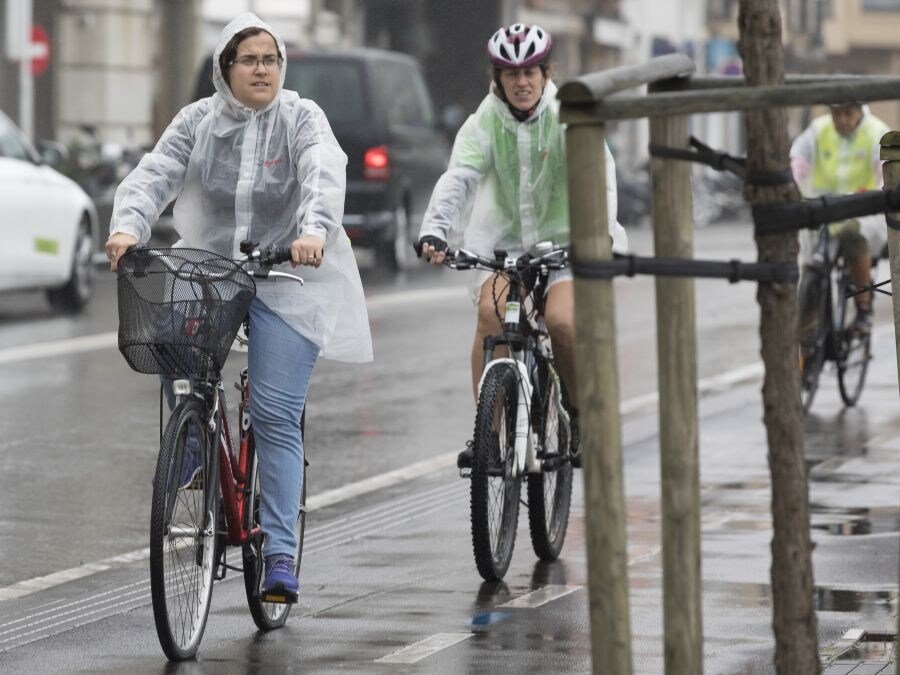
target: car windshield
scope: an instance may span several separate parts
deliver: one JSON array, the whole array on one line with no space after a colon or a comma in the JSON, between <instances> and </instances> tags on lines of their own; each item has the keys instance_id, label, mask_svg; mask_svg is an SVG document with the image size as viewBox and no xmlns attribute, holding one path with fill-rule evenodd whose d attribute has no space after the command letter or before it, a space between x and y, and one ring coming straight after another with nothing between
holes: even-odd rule
<instances>
[{"instance_id":1,"label":"car windshield","mask_svg":"<svg viewBox=\"0 0 900 675\"><path fill-rule=\"evenodd\" d=\"M36 162L35 154L25 144L23 137L8 119L0 113L0 157L5 157L15 159Z\"/></svg>"},{"instance_id":2,"label":"car windshield","mask_svg":"<svg viewBox=\"0 0 900 675\"><path fill-rule=\"evenodd\" d=\"M301 97L312 99L322 108L331 124L356 123L364 122L368 116L365 110L362 74L358 63L336 60L301 59L290 60L286 72L284 88L296 91Z\"/></svg>"}]
</instances>

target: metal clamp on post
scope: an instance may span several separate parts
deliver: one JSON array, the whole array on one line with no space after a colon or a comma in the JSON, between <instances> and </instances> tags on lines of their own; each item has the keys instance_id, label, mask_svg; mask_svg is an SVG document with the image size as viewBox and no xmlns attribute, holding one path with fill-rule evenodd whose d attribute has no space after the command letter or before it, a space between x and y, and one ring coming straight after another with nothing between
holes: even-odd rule
<instances>
[{"instance_id":1,"label":"metal clamp on post","mask_svg":"<svg viewBox=\"0 0 900 675\"><path fill-rule=\"evenodd\" d=\"M745 176L746 171L744 158L731 156L724 152L714 150L700 141L696 137L690 136L689 143L694 151L681 148L674 148L651 143L648 147L649 154L654 157L687 161L705 164L717 171L727 171L741 177Z\"/></svg>"},{"instance_id":2,"label":"metal clamp on post","mask_svg":"<svg viewBox=\"0 0 900 675\"><path fill-rule=\"evenodd\" d=\"M746 183L752 184L758 186L778 186L793 183L794 181L793 172L789 169L778 171L753 171L748 173L745 179Z\"/></svg>"},{"instance_id":3,"label":"metal clamp on post","mask_svg":"<svg viewBox=\"0 0 900 675\"><path fill-rule=\"evenodd\" d=\"M612 260L600 261L581 261L569 254L569 263L575 277L594 279L611 279L616 276L633 276L637 274L660 276L708 278L726 279L732 283L744 280L777 283L796 282L800 276L796 263L748 263L735 259L727 261L718 261L671 258L641 257L633 255L616 255Z\"/></svg>"}]
</instances>

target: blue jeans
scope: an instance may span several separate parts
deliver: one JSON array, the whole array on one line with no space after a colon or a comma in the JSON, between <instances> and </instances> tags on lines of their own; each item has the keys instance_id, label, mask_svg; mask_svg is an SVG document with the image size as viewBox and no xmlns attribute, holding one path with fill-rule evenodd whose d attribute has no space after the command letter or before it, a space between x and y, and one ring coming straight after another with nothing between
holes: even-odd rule
<instances>
[{"instance_id":1,"label":"blue jeans","mask_svg":"<svg viewBox=\"0 0 900 675\"><path fill-rule=\"evenodd\" d=\"M304 465L304 454L300 426L309 380L320 350L318 346L300 335L257 298L250 305L250 341L248 355L248 368L250 376L251 406L250 412L259 464L261 501L260 522L265 538L264 555L284 554L293 556L297 545L295 529L299 513ZM170 380L163 378L163 388L171 411L176 403Z\"/></svg>"},{"instance_id":2,"label":"blue jeans","mask_svg":"<svg viewBox=\"0 0 900 675\"><path fill-rule=\"evenodd\" d=\"M248 359L251 393L251 418L259 462L261 499L260 522L265 537L264 552L266 556L277 554L294 555L297 542L295 529L300 507L304 460L300 423L310 377L319 353L319 347L299 334L258 299L254 299L250 308L250 341Z\"/></svg>"}]
</instances>

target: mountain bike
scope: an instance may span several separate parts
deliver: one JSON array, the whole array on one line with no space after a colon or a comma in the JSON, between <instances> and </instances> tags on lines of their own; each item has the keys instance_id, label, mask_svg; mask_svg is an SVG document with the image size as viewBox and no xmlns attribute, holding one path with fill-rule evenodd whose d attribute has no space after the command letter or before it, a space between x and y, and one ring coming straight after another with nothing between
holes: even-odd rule
<instances>
[{"instance_id":1,"label":"mountain bike","mask_svg":"<svg viewBox=\"0 0 900 675\"><path fill-rule=\"evenodd\" d=\"M826 361L832 361L836 368L840 395L845 405L853 407L860 397L871 357L871 331L859 329L855 322L855 295L869 289L860 287L851 280L846 260L836 249L836 243L827 224L821 228L812 261L805 266L798 291L801 322L800 366L801 370L801 401L804 412L808 412L818 389L821 374Z\"/></svg>"},{"instance_id":2,"label":"mountain bike","mask_svg":"<svg viewBox=\"0 0 900 675\"><path fill-rule=\"evenodd\" d=\"M565 387L557 370L543 316L549 272L567 266L567 250L541 244L542 255L535 257L528 254L515 258L498 249L493 260L462 250L450 252L443 263L456 270L481 269L495 271L494 284L504 284L508 293L501 313L495 285L495 306L503 331L484 340L484 369L480 380L472 448L473 453L471 471L461 473L470 479L471 529L476 569L485 580L500 580L510 564L516 536L521 485L527 483L529 526L533 551L543 560L555 560L561 552L567 529L573 481L572 448L572 428ZM507 347L509 356L494 357L497 347Z\"/></svg>"},{"instance_id":3,"label":"mountain bike","mask_svg":"<svg viewBox=\"0 0 900 675\"><path fill-rule=\"evenodd\" d=\"M260 489L259 471L250 412L251 387L247 367L239 372L238 443L234 442L221 371L241 325L249 339L247 312L257 289L255 279L286 279L303 284L299 276L272 270L272 266L290 259L290 250L272 247L261 251L250 241L240 244L246 260L234 261L203 250L183 248L135 248L123 255L118 265L119 348L132 370L171 378L176 401L162 435L153 488L150 524L150 561L152 605L157 634L163 651L171 661L194 658L208 619L213 582L224 579L227 570L242 571L250 613L259 629L266 631L284 626L291 609L290 598L265 596L260 592L264 569L263 536L259 522ZM306 474L304 470L296 529L295 576L299 570L305 525ZM239 568L227 563L226 547L241 546L243 567Z\"/></svg>"}]
</instances>

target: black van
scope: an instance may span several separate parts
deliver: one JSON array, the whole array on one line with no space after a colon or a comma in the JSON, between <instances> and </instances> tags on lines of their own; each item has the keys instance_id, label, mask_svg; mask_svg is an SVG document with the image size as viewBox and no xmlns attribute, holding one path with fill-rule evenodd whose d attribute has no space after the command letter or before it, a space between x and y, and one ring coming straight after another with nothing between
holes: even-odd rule
<instances>
[{"instance_id":1,"label":"black van","mask_svg":"<svg viewBox=\"0 0 900 675\"><path fill-rule=\"evenodd\" d=\"M418 234L423 214L437 179L446 168L449 157L448 133L436 119L431 98L416 60L408 55L384 50L360 48L335 50L288 50L285 87L313 100L322 107L343 150L348 155L347 190L343 226L354 244L374 249L379 263L395 271L409 264L414 255L411 245ZM195 100L212 95L211 58L207 60L198 80Z\"/></svg>"}]
</instances>

